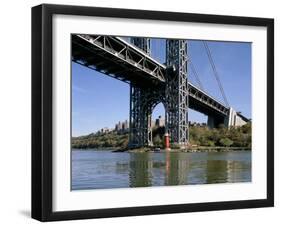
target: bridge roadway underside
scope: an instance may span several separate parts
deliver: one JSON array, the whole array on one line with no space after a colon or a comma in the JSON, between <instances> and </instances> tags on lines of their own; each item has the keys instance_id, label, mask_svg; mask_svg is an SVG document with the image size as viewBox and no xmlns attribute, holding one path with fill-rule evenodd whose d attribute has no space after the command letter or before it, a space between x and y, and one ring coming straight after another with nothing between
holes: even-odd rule
<instances>
[{"instance_id":1,"label":"bridge roadway underside","mask_svg":"<svg viewBox=\"0 0 281 226\"><path fill-rule=\"evenodd\" d=\"M157 87L161 89L165 89L166 66L154 60L140 50L121 39L110 36L89 36L72 35L72 60L75 62L94 70L98 71L114 78L135 86L139 87L157 89ZM225 120L228 116L229 108L225 106L195 86L190 83L188 84L189 102L189 108L202 113L212 118L215 126L225 122Z\"/></svg>"},{"instance_id":2,"label":"bridge roadway underside","mask_svg":"<svg viewBox=\"0 0 281 226\"><path fill-rule=\"evenodd\" d=\"M220 112L217 111L211 107L203 103L197 99L189 95L189 108L196 111L201 113L207 116L208 118L208 126L212 128L215 127L217 127L222 124L225 125L226 125L228 118L228 114L224 114Z\"/></svg>"},{"instance_id":3,"label":"bridge roadway underside","mask_svg":"<svg viewBox=\"0 0 281 226\"><path fill-rule=\"evenodd\" d=\"M165 69L155 61L147 56L140 50L132 46L128 46L128 44L121 39L117 39L116 37L108 36L90 36L92 39L87 40L88 36L84 36L72 35L72 60L78 63L117 79L127 83L136 84L141 87L146 87L153 86L165 83L164 75Z\"/></svg>"}]
</instances>

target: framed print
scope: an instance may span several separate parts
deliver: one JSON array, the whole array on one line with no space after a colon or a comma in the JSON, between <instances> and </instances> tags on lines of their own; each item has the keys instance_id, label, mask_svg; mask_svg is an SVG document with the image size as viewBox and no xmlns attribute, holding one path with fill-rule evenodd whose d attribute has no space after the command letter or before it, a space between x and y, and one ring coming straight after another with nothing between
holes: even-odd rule
<instances>
[{"instance_id":1,"label":"framed print","mask_svg":"<svg viewBox=\"0 0 281 226\"><path fill-rule=\"evenodd\" d=\"M152 11L43 4L32 8L32 217L41 221L47 221L173 213L246 208L269 207L274 205L274 52L274 19Z\"/></svg>"}]
</instances>

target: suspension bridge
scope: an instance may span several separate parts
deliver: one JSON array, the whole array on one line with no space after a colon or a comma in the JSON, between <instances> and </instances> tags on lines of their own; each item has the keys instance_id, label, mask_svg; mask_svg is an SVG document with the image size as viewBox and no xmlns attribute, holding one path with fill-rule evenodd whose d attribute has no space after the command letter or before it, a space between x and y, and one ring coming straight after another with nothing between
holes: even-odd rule
<instances>
[{"instance_id":1,"label":"suspension bridge","mask_svg":"<svg viewBox=\"0 0 281 226\"><path fill-rule=\"evenodd\" d=\"M241 126L249 120L240 113L235 111L229 104L227 99L209 47L207 43L203 41L204 46L216 80L224 101L224 103L217 100L206 92L205 92L194 65L187 52L187 40L182 40L166 39L166 64L160 63L151 56L151 40L148 38L132 38L130 43L121 38L113 36L105 36L76 34L72 36L72 61L105 74L119 80L130 84L130 115L129 122L130 128L129 145L132 147L148 146L153 145L152 138L152 112L155 106L159 103L163 103L165 110L165 129L170 138L171 143L177 144L181 146L187 146L189 139L188 116L188 108L198 111L208 116L208 126L212 128L216 127L223 123L226 127L235 126ZM188 67L192 70L199 85L199 88L188 81L188 75L187 71Z\"/></svg>"}]
</instances>

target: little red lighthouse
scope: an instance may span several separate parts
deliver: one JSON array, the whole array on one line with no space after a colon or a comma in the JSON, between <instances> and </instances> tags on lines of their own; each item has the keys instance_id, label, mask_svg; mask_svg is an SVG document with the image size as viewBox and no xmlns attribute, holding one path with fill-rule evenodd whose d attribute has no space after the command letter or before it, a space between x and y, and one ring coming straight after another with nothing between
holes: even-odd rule
<instances>
[{"instance_id":1,"label":"little red lighthouse","mask_svg":"<svg viewBox=\"0 0 281 226\"><path fill-rule=\"evenodd\" d=\"M167 133L165 133L164 138L164 142L165 150L170 150L170 145L169 134Z\"/></svg>"}]
</instances>

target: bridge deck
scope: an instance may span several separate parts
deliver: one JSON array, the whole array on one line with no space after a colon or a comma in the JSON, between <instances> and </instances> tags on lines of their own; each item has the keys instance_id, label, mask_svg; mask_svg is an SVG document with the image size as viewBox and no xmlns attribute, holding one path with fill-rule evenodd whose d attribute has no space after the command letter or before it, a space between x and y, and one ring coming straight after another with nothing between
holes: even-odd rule
<instances>
[{"instance_id":1,"label":"bridge deck","mask_svg":"<svg viewBox=\"0 0 281 226\"><path fill-rule=\"evenodd\" d=\"M148 55L136 47L117 37L109 36L77 35L72 35L72 60L78 63L108 75L125 82L145 86L154 87L160 85L164 85L165 81L166 66L154 60ZM189 83L189 107L207 115L212 115L222 117L224 117L228 114L229 108L197 87Z\"/></svg>"},{"instance_id":2,"label":"bridge deck","mask_svg":"<svg viewBox=\"0 0 281 226\"><path fill-rule=\"evenodd\" d=\"M165 68L160 64L154 60L137 48L130 45L120 38L109 36L100 36L78 35L73 35L72 40L72 54L73 60L84 65L126 82L131 82L145 86L149 86L165 82L164 73L165 75Z\"/></svg>"}]
</instances>

